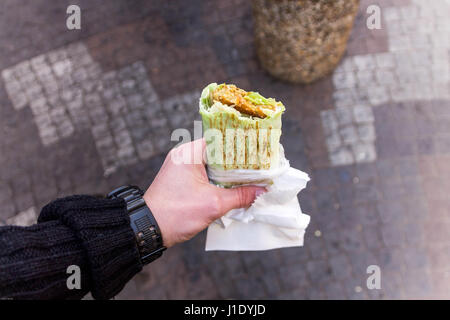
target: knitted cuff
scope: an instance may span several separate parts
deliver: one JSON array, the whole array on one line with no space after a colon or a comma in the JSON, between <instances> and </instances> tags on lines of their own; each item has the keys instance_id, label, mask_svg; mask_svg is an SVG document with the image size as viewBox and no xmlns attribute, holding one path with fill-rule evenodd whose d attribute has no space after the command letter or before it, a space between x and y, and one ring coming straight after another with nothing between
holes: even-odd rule
<instances>
[{"instance_id":1,"label":"knitted cuff","mask_svg":"<svg viewBox=\"0 0 450 320\"><path fill-rule=\"evenodd\" d=\"M87 256L92 285L91 292L94 299L110 299L120 292L128 281L137 273L142 270L142 266L134 235L126 208L126 202L122 199L101 199L90 196L73 196L56 200L43 208L37 222L43 222L51 220L59 220L65 225L72 229L77 237L81 242Z\"/></svg>"}]
</instances>

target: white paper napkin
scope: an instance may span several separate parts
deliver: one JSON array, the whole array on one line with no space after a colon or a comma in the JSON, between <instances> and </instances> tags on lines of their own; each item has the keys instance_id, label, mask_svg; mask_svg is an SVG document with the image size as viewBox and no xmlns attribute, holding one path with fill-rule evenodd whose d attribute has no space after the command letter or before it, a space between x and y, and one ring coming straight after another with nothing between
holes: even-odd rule
<instances>
[{"instance_id":1,"label":"white paper napkin","mask_svg":"<svg viewBox=\"0 0 450 320\"><path fill-rule=\"evenodd\" d=\"M298 246L303 246L304 232L310 221L310 217L302 212L296 195L305 188L310 177L305 173L291 167L282 154L281 167L276 169L276 175L272 177L273 184L266 187L268 191L257 198L250 208L232 209L227 214L210 225L207 230L206 251L216 250L245 251L267 250L276 248ZM269 170L245 170L246 179L260 180L262 175L270 174ZM228 170L227 174L232 180L242 176L242 170ZM207 174L211 175L210 169Z\"/></svg>"}]
</instances>

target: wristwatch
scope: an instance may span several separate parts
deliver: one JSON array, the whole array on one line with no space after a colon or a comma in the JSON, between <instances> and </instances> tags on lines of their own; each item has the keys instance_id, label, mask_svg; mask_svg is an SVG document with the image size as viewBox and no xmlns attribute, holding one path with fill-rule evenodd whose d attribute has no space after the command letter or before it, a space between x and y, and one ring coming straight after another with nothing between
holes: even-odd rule
<instances>
[{"instance_id":1,"label":"wristwatch","mask_svg":"<svg viewBox=\"0 0 450 320\"><path fill-rule=\"evenodd\" d=\"M155 218L146 204L143 198L143 191L135 186L122 186L109 193L106 198L112 199L121 198L125 200L127 205L131 226L134 232L142 263L145 265L155 260L161 256L166 247L163 246L163 241L161 233Z\"/></svg>"}]
</instances>

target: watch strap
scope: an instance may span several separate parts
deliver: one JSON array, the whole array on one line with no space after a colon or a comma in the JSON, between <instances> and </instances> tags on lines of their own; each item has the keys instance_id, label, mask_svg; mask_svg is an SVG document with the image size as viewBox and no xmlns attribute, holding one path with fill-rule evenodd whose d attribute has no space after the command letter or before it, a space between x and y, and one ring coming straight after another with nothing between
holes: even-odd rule
<instances>
[{"instance_id":1,"label":"watch strap","mask_svg":"<svg viewBox=\"0 0 450 320\"><path fill-rule=\"evenodd\" d=\"M138 248L141 256L141 260L143 264L148 264L161 256L166 247L163 246L163 239L157 222L144 200L142 190L135 186L125 186L118 188L108 194L108 198L121 198L125 200L130 220L130 224L134 232Z\"/></svg>"}]
</instances>

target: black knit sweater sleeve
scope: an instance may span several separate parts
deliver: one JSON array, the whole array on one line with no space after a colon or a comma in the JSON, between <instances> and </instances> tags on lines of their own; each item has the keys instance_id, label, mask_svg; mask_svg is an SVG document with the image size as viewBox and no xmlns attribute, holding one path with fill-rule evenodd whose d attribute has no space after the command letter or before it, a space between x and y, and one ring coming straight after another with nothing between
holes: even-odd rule
<instances>
[{"instance_id":1,"label":"black knit sweater sleeve","mask_svg":"<svg viewBox=\"0 0 450 320\"><path fill-rule=\"evenodd\" d=\"M109 299L116 295L132 277L142 269L138 251L124 201L120 199L100 199L89 196L72 196L54 201L43 208L36 224L30 227L8 226L0 227L0 298L37 299L80 299L90 291L95 299ZM81 289L68 289L67 280L73 274L67 268L73 265L78 266L81 274Z\"/></svg>"}]
</instances>

